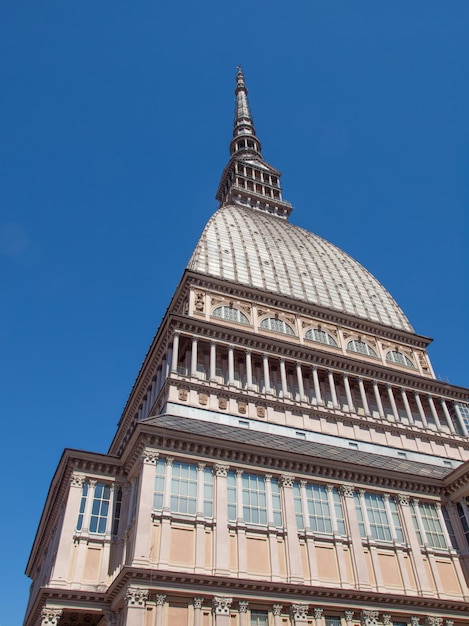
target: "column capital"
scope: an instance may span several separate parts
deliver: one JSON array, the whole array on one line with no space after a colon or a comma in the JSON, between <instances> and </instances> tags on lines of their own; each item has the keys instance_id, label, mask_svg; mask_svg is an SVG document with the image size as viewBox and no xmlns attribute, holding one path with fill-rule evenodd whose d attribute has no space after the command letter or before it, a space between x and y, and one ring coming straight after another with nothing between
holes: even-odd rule
<instances>
[{"instance_id":1,"label":"column capital","mask_svg":"<svg viewBox=\"0 0 469 626\"><path fill-rule=\"evenodd\" d=\"M246 613L247 611L248 606L249 602L244 600L240 600L238 604L239 612L242 613Z\"/></svg>"},{"instance_id":2,"label":"column capital","mask_svg":"<svg viewBox=\"0 0 469 626\"><path fill-rule=\"evenodd\" d=\"M402 506L408 506L410 503L410 498L409 494L402 493L398 493L394 498L395 502Z\"/></svg>"},{"instance_id":3,"label":"column capital","mask_svg":"<svg viewBox=\"0 0 469 626\"><path fill-rule=\"evenodd\" d=\"M346 610L344 613L345 619L347 623L351 622L353 620L354 612L355 611L350 610Z\"/></svg>"},{"instance_id":4,"label":"column capital","mask_svg":"<svg viewBox=\"0 0 469 626\"><path fill-rule=\"evenodd\" d=\"M194 597L193 599L193 603L194 609L202 609L204 598L202 597Z\"/></svg>"},{"instance_id":5,"label":"column capital","mask_svg":"<svg viewBox=\"0 0 469 626\"><path fill-rule=\"evenodd\" d=\"M166 457L166 465L171 466L172 466L174 461L174 457Z\"/></svg>"},{"instance_id":6,"label":"column capital","mask_svg":"<svg viewBox=\"0 0 469 626\"><path fill-rule=\"evenodd\" d=\"M354 495L355 489L354 485L348 484L341 484L339 490L341 495L345 496L346 497L353 497Z\"/></svg>"},{"instance_id":7,"label":"column capital","mask_svg":"<svg viewBox=\"0 0 469 626\"><path fill-rule=\"evenodd\" d=\"M392 626L391 615L389 614L383 614L382 616L382 620L383 626Z\"/></svg>"},{"instance_id":8,"label":"column capital","mask_svg":"<svg viewBox=\"0 0 469 626\"><path fill-rule=\"evenodd\" d=\"M426 626L442 626L443 622L443 618L439 617L429 616L427 616L425 622Z\"/></svg>"},{"instance_id":9,"label":"column capital","mask_svg":"<svg viewBox=\"0 0 469 626\"><path fill-rule=\"evenodd\" d=\"M117 626L118 615L117 612L113 611L108 611L106 614L106 618L107 626Z\"/></svg>"},{"instance_id":10,"label":"column capital","mask_svg":"<svg viewBox=\"0 0 469 626\"><path fill-rule=\"evenodd\" d=\"M126 600L128 606L144 608L148 599L149 594L148 590L137 587L129 587L126 592L125 600Z\"/></svg>"},{"instance_id":11,"label":"column capital","mask_svg":"<svg viewBox=\"0 0 469 626\"><path fill-rule=\"evenodd\" d=\"M307 483L307 480L306 479L303 479L299 480L299 484L301 488L306 487Z\"/></svg>"},{"instance_id":12,"label":"column capital","mask_svg":"<svg viewBox=\"0 0 469 626\"><path fill-rule=\"evenodd\" d=\"M411 619L411 626L420 626L419 617L417 616L411 616L410 621Z\"/></svg>"},{"instance_id":13,"label":"column capital","mask_svg":"<svg viewBox=\"0 0 469 626\"><path fill-rule=\"evenodd\" d=\"M86 478L84 475L73 472L70 478L70 486L73 487L77 487L82 488L85 482Z\"/></svg>"},{"instance_id":14,"label":"column capital","mask_svg":"<svg viewBox=\"0 0 469 626\"><path fill-rule=\"evenodd\" d=\"M41 614L41 626L57 626L61 617L63 613L63 609L59 608L43 607Z\"/></svg>"},{"instance_id":15,"label":"column capital","mask_svg":"<svg viewBox=\"0 0 469 626\"><path fill-rule=\"evenodd\" d=\"M274 616L280 616L282 611L283 605L279 604L273 604L272 607L272 611Z\"/></svg>"},{"instance_id":16,"label":"column capital","mask_svg":"<svg viewBox=\"0 0 469 626\"><path fill-rule=\"evenodd\" d=\"M197 464L197 468L199 471L203 471L206 467L207 464L203 462L198 462Z\"/></svg>"},{"instance_id":17,"label":"column capital","mask_svg":"<svg viewBox=\"0 0 469 626\"><path fill-rule=\"evenodd\" d=\"M226 477L229 469L229 465L225 463L215 463L213 467L213 471L216 476L221 477Z\"/></svg>"},{"instance_id":18,"label":"column capital","mask_svg":"<svg viewBox=\"0 0 469 626\"><path fill-rule=\"evenodd\" d=\"M159 452L151 448L145 448L142 453L141 457L143 461L144 464L152 465L156 465L157 462L159 457Z\"/></svg>"},{"instance_id":19,"label":"column capital","mask_svg":"<svg viewBox=\"0 0 469 626\"><path fill-rule=\"evenodd\" d=\"M379 613L378 611L366 610L362 610L361 613L361 622L362 626L378 626L378 621Z\"/></svg>"},{"instance_id":20,"label":"column capital","mask_svg":"<svg viewBox=\"0 0 469 626\"><path fill-rule=\"evenodd\" d=\"M281 475L280 479L280 483L282 487L286 487L291 488L293 487L294 478L293 474L285 473Z\"/></svg>"},{"instance_id":21,"label":"column capital","mask_svg":"<svg viewBox=\"0 0 469 626\"><path fill-rule=\"evenodd\" d=\"M244 470L240 468L236 468L235 473L237 477L242 476L244 472Z\"/></svg>"},{"instance_id":22,"label":"column capital","mask_svg":"<svg viewBox=\"0 0 469 626\"><path fill-rule=\"evenodd\" d=\"M155 599L157 607L158 606L163 606L165 602L166 598L166 594L157 594Z\"/></svg>"},{"instance_id":23,"label":"column capital","mask_svg":"<svg viewBox=\"0 0 469 626\"><path fill-rule=\"evenodd\" d=\"M267 483L272 481L272 474L266 474L264 476L266 484Z\"/></svg>"},{"instance_id":24,"label":"column capital","mask_svg":"<svg viewBox=\"0 0 469 626\"><path fill-rule=\"evenodd\" d=\"M323 608L314 608L313 611L313 615L315 619L321 619L323 614Z\"/></svg>"},{"instance_id":25,"label":"column capital","mask_svg":"<svg viewBox=\"0 0 469 626\"><path fill-rule=\"evenodd\" d=\"M309 605L306 603L296 603L291 605L290 610L293 621L297 622L298 621L302 621L306 622L308 617L308 613Z\"/></svg>"},{"instance_id":26,"label":"column capital","mask_svg":"<svg viewBox=\"0 0 469 626\"><path fill-rule=\"evenodd\" d=\"M212 602L214 613L217 615L229 615L231 606L233 600L232 597L222 596L215 596Z\"/></svg>"}]
</instances>

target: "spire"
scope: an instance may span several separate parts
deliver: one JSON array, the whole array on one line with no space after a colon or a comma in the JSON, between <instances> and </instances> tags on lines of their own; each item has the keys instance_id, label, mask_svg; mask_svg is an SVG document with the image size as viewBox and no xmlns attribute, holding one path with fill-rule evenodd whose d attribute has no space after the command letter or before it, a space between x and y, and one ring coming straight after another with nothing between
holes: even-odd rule
<instances>
[{"instance_id":1,"label":"spire","mask_svg":"<svg viewBox=\"0 0 469 626\"><path fill-rule=\"evenodd\" d=\"M233 138L230 144L230 152L231 158L223 172L216 197L220 202L220 206L228 204L248 207L262 211L278 217L287 218L292 210L291 204L283 200L280 184L281 173L268 164L262 157L261 144L256 135L248 100L248 93L242 68L238 66L237 71L235 92L236 98Z\"/></svg>"},{"instance_id":2,"label":"spire","mask_svg":"<svg viewBox=\"0 0 469 626\"><path fill-rule=\"evenodd\" d=\"M253 152L260 156L261 154L261 144L256 135L248 100L248 91L246 86L243 72L241 66L238 66L237 71L235 95L236 95L235 116L234 122L233 139L230 146L230 152L232 155L239 152ZM244 137L248 139L245 141L236 141Z\"/></svg>"}]
</instances>

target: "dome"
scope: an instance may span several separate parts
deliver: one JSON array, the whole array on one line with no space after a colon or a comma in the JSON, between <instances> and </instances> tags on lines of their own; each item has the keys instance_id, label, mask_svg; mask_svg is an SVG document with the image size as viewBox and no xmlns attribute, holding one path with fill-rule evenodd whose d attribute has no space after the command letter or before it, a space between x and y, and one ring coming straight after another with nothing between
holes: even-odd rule
<instances>
[{"instance_id":1,"label":"dome","mask_svg":"<svg viewBox=\"0 0 469 626\"><path fill-rule=\"evenodd\" d=\"M209 220L189 261L188 268L197 272L250 287L293 298L405 331L413 332L412 327L403 312L389 293L364 267L337 247L320 237L290 223L284 219L251 208L225 204Z\"/></svg>"}]
</instances>

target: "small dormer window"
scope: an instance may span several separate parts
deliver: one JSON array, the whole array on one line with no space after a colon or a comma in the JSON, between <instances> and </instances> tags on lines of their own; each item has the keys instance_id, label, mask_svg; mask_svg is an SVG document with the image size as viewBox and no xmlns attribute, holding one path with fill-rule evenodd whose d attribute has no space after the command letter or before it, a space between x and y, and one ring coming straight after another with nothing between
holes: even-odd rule
<instances>
[{"instance_id":1,"label":"small dormer window","mask_svg":"<svg viewBox=\"0 0 469 626\"><path fill-rule=\"evenodd\" d=\"M415 368L413 362L404 354L396 350L394 351L390 351L386 353L386 361L399 365L406 366L406 367Z\"/></svg>"},{"instance_id":2,"label":"small dormer window","mask_svg":"<svg viewBox=\"0 0 469 626\"><path fill-rule=\"evenodd\" d=\"M325 344L330 346L337 347L338 345L334 338L328 333L322 330L318 329L309 329L305 334L305 339Z\"/></svg>"},{"instance_id":3,"label":"small dormer window","mask_svg":"<svg viewBox=\"0 0 469 626\"><path fill-rule=\"evenodd\" d=\"M293 328L288 324L282 320L275 318L266 318L261 321L259 326L260 328L269 330L275 332L295 336Z\"/></svg>"},{"instance_id":4,"label":"small dormer window","mask_svg":"<svg viewBox=\"0 0 469 626\"><path fill-rule=\"evenodd\" d=\"M348 343L347 348L348 351L354 352L365 355L371 357L377 358L377 354L371 346L364 342L359 340L353 340Z\"/></svg>"},{"instance_id":5,"label":"small dormer window","mask_svg":"<svg viewBox=\"0 0 469 626\"><path fill-rule=\"evenodd\" d=\"M247 325L250 323L248 318L243 312L236 308L226 305L218 307L213 311L212 316L216 318L222 319Z\"/></svg>"}]
</instances>

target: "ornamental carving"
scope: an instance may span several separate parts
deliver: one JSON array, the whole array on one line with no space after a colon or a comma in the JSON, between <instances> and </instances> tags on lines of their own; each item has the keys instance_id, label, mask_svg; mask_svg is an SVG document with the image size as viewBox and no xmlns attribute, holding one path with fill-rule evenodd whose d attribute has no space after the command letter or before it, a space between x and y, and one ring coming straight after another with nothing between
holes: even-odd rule
<instances>
[{"instance_id":1,"label":"ornamental carving","mask_svg":"<svg viewBox=\"0 0 469 626\"><path fill-rule=\"evenodd\" d=\"M392 626L391 615L389 614L383 614L382 616L382 620L383 626Z\"/></svg>"},{"instance_id":2,"label":"ornamental carving","mask_svg":"<svg viewBox=\"0 0 469 626\"><path fill-rule=\"evenodd\" d=\"M59 608L52 608L44 607L41 612L41 626L57 626L61 617L63 613L63 610Z\"/></svg>"},{"instance_id":3,"label":"ornamental carving","mask_svg":"<svg viewBox=\"0 0 469 626\"><path fill-rule=\"evenodd\" d=\"M156 605L159 606L163 606L165 602L166 598L166 594L157 594L156 597Z\"/></svg>"},{"instance_id":4,"label":"ornamental carving","mask_svg":"<svg viewBox=\"0 0 469 626\"><path fill-rule=\"evenodd\" d=\"M280 484L284 487L289 487L289 488L293 487L294 480L294 476L291 474L286 473L281 475L280 480ZM295 606L297 605L292 605Z\"/></svg>"},{"instance_id":5,"label":"ornamental carving","mask_svg":"<svg viewBox=\"0 0 469 626\"><path fill-rule=\"evenodd\" d=\"M178 392L178 399L182 401L187 401L188 395L188 390L186 389L179 389Z\"/></svg>"},{"instance_id":6,"label":"ornamental carving","mask_svg":"<svg viewBox=\"0 0 469 626\"><path fill-rule=\"evenodd\" d=\"M340 486L339 490L341 494L342 495L346 497L353 497L354 495L354 486L349 484L344 484Z\"/></svg>"},{"instance_id":7,"label":"ornamental carving","mask_svg":"<svg viewBox=\"0 0 469 626\"><path fill-rule=\"evenodd\" d=\"M244 414L242 415L246 414L247 410L247 404L244 402L238 402L238 409L239 413Z\"/></svg>"},{"instance_id":8,"label":"ornamental carving","mask_svg":"<svg viewBox=\"0 0 469 626\"><path fill-rule=\"evenodd\" d=\"M228 401L226 397L219 397L218 402L219 408L222 409L227 409Z\"/></svg>"},{"instance_id":9,"label":"ornamental carving","mask_svg":"<svg viewBox=\"0 0 469 626\"><path fill-rule=\"evenodd\" d=\"M198 291L195 295L195 302L194 307L196 311L202 313L204 312L205 304L205 297L204 293Z\"/></svg>"},{"instance_id":10,"label":"ornamental carving","mask_svg":"<svg viewBox=\"0 0 469 626\"><path fill-rule=\"evenodd\" d=\"M126 599L128 606L140 607L144 608L148 599L149 591L139 588L131 588L133 587L127 589L126 595Z\"/></svg>"},{"instance_id":11,"label":"ornamental carving","mask_svg":"<svg viewBox=\"0 0 469 626\"><path fill-rule=\"evenodd\" d=\"M361 613L361 622L362 626L378 626L378 619L379 615L378 611L364 610Z\"/></svg>"},{"instance_id":12,"label":"ornamental carving","mask_svg":"<svg viewBox=\"0 0 469 626\"><path fill-rule=\"evenodd\" d=\"M420 626L419 621L419 617L415 616L413 616L409 619L411 619L411 626Z\"/></svg>"},{"instance_id":13,"label":"ornamental carving","mask_svg":"<svg viewBox=\"0 0 469 626\"><path fill-rule=\"evenodd\" d=\"M302 603L298 603L296 604L292 604L290 609L292 618L295 622L298 621L307 621L309 605Z\"/></svg>"},{"instance_id":14,"label":"ornamental carving","mask_svg":"<svg viewBox=\"0 0 469 626\"><path fill-rule=\"evenodd\" d=\"M352 622L354 614L354 611L350 610L346 610L344 614L345 615L345 619L347 623L348 624Z\"/></svg>"},{"instance_id":15,"label":"ornamental carving","mask_svg":"<svg viewBox=\"0 0 469 626\"><path fill-rule=\"evenodd\" d=\"M273 615L276 616L280 616L282 611L283 605L279 604L274 604L272 608Z\"/></svg>"},{"instance_id":16,"label":"ornamental carving","mask_svg":"<svg viewBox=\"0 0 469 626\"><path fill-rule=\"evenodd\" d=\"M159 453L156 451L152 449L145 449L142 454L142 459L145 464L154 465L156 465L157 461L158 461Z\"/></svg>"},{"instance_id":17,"label":"ornamental carving","mask_svg":"<svg viewBox=\"0 0 469 626\"><path fill-rule=\"evenodd\" d=\"M266 407L264 406L257 406L257 416L260 418L264 418L266 414Z\"/></svg>"},{"instance_id":18,"label":"ornamental carving","mask_svg":"<svg viewBox=\"0 0 469 626\"><path fill-rule=\"evenodd\" d=\"M226 477L229 469L229 465L224 463L218 463L214 465L213 470L216 476L219 477Z\"/></svg>"},{"instance_id":19,"label":"ornamental carving","mask_svg":"<svg viewBox=\"0 0 469 626\"><path fill-rule=\"evenodd\" d=\"M73 487L79 487L81 488L85 482L85 476L80 474L74 473L71 476L70 481L70 485Z\"/></svg>"},{"instance_id":20,"label":"ornamental carving","mask_svg":"<svg viewBox=\"0 0 469 626\"><path fill-rule=\"evenodd\" d=\"M314 608L313 611L313 615L316 620L320 619L322 618L323 610L322 608Z\"/></svg>"},{"instance_id":21,"label":"ornamental carving","mask_svg":"<svg viewBox=\"0 0 469 626\"><path fill-rule=\"evenodd\" d=\"M193 602L194 609L202 609L204 598L200 597L194 597Z\"/></svg>"},{"instance_id":22,"label":"ornamental carving","mask_svg":"<svg viewBox=\"0 0 469 626\"><path fill-rule=\"evenodd\" d=\"M229 615L232 602L232 597L216 596L212 602L214 611L216 615Z\"/></svg>"},{"instance_id":23,"label":"ornamental carving","mask_svg":"<svg viewBox=\"0 0 469 626\"><path fill-rule=\"evenodd\" d=\"M208 395L205 393L199 393L199 403L202 405L207 405L208 401Z\"/></svg>"},{"instance_id":24,"label":"ornamental carving","mask_svg":"<svg viewBox=\"0 0 469 626\"><path fill-rule=\"evenodd\" d=\"M248 606L249 602L247 601L239 601L239 612L242 613L246 613L247 611Z\"/></svg>"}]
</instances>

